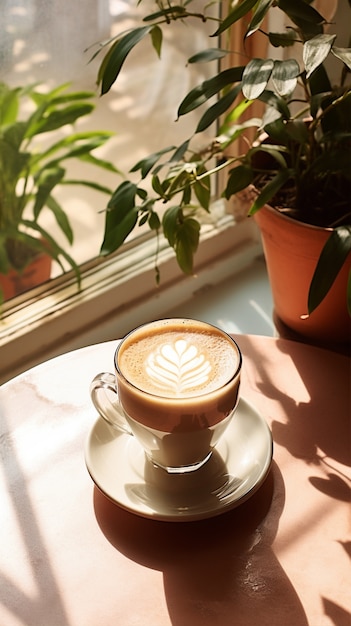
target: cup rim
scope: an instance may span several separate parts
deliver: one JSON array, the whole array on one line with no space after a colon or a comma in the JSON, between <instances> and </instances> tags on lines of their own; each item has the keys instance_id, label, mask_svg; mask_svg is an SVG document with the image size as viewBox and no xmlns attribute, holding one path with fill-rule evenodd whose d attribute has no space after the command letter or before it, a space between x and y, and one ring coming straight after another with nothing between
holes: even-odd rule
<instances>
[{"instance_id":1,"label":"cup rim","mask_svg":"<svg viewBox=\"0 0 351 626\"><path fill-rule=\"evenodd\" d=\"M127 333L119 342L114 354L114 365L116 373L123 379L124 383L141 393L153 398L162 400L166 399L170 400L170 396L153 393L142 389L128 379L119 368L118 361L118 355L121 347L126 340L136 331L138 331L147 326L154 325L160 322L193 322L201 324L206 327L215 329L230 341L236 347L238 358L238 365L233 375L222 385L208 392L200 393L193 396L183 396L181 397L171 396L172 402L186 402L190 400L194 400L198 397L209 397L217 395L220 390L224 389L234 381L241 373L243 359L241 350L236 340L228 333L214 324L205 321L192 318L178 317L173 317L169 318L161 318L157 320L152 320L141 324Z\"/></svg>"}]
</instances>

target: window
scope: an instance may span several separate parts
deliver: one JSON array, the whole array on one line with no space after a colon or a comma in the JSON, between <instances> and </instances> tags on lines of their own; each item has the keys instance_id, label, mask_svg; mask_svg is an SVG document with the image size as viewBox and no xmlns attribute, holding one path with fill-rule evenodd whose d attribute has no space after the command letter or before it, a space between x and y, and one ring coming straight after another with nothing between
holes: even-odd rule
<instances>
[{"instance_id":1,"label":"window","mask_svg":"<svg viewBox=\"0 0 351 626\"><path fill-rule=\"evenodd\" d=\"M260 249L254 225L245 221L236 225L232 217L226 214L220 202L209 224L205 225L200 249L197 255L197 279L181 276L170 250L165 246L160 250L161 286L156 288L154 277L154 259L155 241L142 234L134 241L128 242L121 252L108 259L98 258L104 219L101 211L107 202L100 194L69 188L61 192L60 200L69 214L75 231L75 242L71 253L82 269L82 290L78 294L73 275L69 272L63 276L57 271L53 280L4 304L0 335L0 380L4 380L31 365L70 348L120 335L147 318L155 317L155 301L158 317L170 307L171 298L185 299L211 281L223 279L247 263ZM0 42L1 79L15 85L39 81L50 86L69 81L74 89L94 89L98 63L88 64L90 55L86 48L131 24L138 11L135 1L109 0L7 0L3 3L0 24ZM175 124L174 119L181 89L185 94L192 86L205 79L208 66L197 66L197 74L189 74L184 67L194 45L198 48L200 39L205 37L204 25L200 24L195 39L193 30L185 38L186 28L180 36L170 29L161 65L148 42L128 59L122 78L109 95L97 100L96 112L83 126L115 131L115 136L101 150L102 155L115 163L125 173L137 159L164 145L180 142L182 135L187 138L189 124L193 129L194 119L190 116ZM105 183L113 188L121 181L109 172ZM168 99L169 89L163 90L164 81L173 83L174 102ZM46 218L53 228L52 217L48 214Z\"/></svg>"}]
</instances>

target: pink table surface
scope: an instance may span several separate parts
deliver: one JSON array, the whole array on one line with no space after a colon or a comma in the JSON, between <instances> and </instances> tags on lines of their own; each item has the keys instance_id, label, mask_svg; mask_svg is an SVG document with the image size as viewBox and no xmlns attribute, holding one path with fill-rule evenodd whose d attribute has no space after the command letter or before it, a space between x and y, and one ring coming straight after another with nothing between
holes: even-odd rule
<instances>
[{"instance_id":1,"label":"pink table surface","mask_svg":"<svg viewBox=\"0 0 351 626\"><path fill-rule=\"evenodd\" d=\"M95 487L84 465L84 442L97 416L89 398L89 382L97 372L111 369L115 342L92 346L58 357L21 375L0 387L0 498L1 545L0 550L0 625L10 626L351 626L350 512L350 362L347 357L286 340L252 336L236 336L244 356L242 395L262 413L273 431L274 449L272 468L260 489L244 505L216 518L194 522L163 522L136 516L107 500Z\"/></svg>"}]
</instances>

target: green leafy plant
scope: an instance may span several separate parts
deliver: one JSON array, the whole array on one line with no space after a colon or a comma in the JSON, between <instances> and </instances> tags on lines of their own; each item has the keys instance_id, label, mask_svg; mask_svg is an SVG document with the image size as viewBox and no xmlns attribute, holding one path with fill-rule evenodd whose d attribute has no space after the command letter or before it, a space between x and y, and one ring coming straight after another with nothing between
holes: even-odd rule
<instances>
[{"instance_id":1,"label":"green leafy plant","mask_svg":"<svg viewBox=\"0 0 351 626\"><path fill-rule=\"evenodd\" d=\"M210 5L199 12L191 10L192 0L176 2L159 0L154 3L154 11L144 16L142 25L120 34L97 50L96 55L107 48L97 77L102 94L106 94L117 79L128 55L142 39L148 36L157 54L161 55L164 28L177 21L187 22L191 28L191 20L213 21L214 26L208 49L198 51L187 63L218 62L230 53L244 63L219 69L213 77L192 89L178 106L178 118L200 107L205 107L192 137L178 146L163 148L137 163L130 171L140 173L139 183L126 179L114 192L108 206L104 239L101 252L106 255L118 248L137 225L146 223L157 233L162 231L175 252L180 268L187 273L193 272L193 259L199 242L200 224L197 214L198 207L210 212L211 182L222 171L228 172L222 194L227 200L250 185L255 197L248 214L252 215L267 203L301 221L333 229L319 262L311 286L308 306L310 312L316 308L328 291L351 249L350 203L351 191L350 147L351 143L351 90L350 85L351 49L336 46L337 25L328 23L309 0L241 0L231 3L219 2L220 10L217 18L210 11ZM302 59L254 58L245 55L245 43L258 32L278 51L287 48L300 49ZM233 51L225 46L230 30L239 21L245 21L244 50ZM215 129L213 141L200 151L192 148L193 139L211 126ZM286 26L281 32L267 31L267 23L272 10L283 15ZM327 62L331 56L339 63L339 79L336 83L328 74ZM247 118L250 108L258 100L265 107L262 117ZM142 184L147 180L151 181L151 193ZM348 296L351 311L351 279ZM161 217L157 209L167 207ZM214 47L219 36L221 47Z\"/></svg>"},{"instance_id":2,"label":"green leafy plant","mask_svg":"<svg viewBox=\"0 0 351 626\"><path fill-rule=\"evenodd\" d=\"M38 252L47 252L64 269L64 262L74 270L79 284L80 278L79 268L71 256L40 223L44 206L52 212L58 226L65 236L69 245L73 243L73 233L69 219L53 193L58 185L83 185L110 195L112 190L91 180L72 180L67 177L65 164L68 160L77 159L117 173L114 165L93 155L94 150L105 143L112 134L104 131L70 132L61 137L56 131L74 123L84 116L91 114L95 107L91 101L95 94L91 92L70 91L67 83L45 93L34 86L12 88L0 82L0 273L5 274L12 268L21 272ZM39 137L44 137L42 146L37 141ZM53 138L50 143L51 132Z\"/></svg>"}]
</instances>

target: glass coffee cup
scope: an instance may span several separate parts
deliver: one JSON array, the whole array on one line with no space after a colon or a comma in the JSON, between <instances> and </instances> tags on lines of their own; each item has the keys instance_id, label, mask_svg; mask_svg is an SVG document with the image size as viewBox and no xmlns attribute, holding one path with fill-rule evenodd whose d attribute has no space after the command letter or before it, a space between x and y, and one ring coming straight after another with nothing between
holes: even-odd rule
<instances>
[{"instance_id":1,"label":"glass coffee cup","mask_svg":"<svg viewBox=\"0 0 351 626\"><path fill-rule=\"evenodd\" d=\"M94 406L103 418L113 427L136 438L151 462L170 473L181 473L193 471L199 468L210 458L212 451L234 416L239 397L239 392L242 358L239 346L227 333L208 323L182 318L172 318L152 322L141 326L126 335L119 344L114 355L114 373L99 373L91 383L91 396Z\"/></svg>"}]
</instances>

